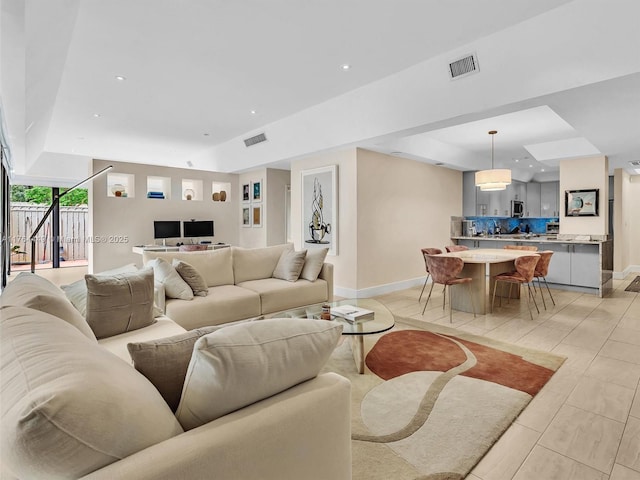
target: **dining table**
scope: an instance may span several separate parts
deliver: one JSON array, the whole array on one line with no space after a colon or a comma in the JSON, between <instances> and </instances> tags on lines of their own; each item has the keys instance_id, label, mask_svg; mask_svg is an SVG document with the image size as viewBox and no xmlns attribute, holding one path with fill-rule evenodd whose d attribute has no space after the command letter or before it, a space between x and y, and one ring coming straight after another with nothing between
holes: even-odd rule
<instances>
[{"instance_id":1,"label":"dining table","mask_svg":"<svg viewBox=\"0 0 640 480\"><path fill-rule=\"evenodd\" d=\"M464 260L464 267L458 276L473 278L470 283L474 304L472 304L468 294L462 290L466 285L457 285L452 287L450 298L452 308L458 310L472 313L475 305L475 313L483 315L488 312L490 303L489 295L494 289L494 275L515 270L514 261L520 256L539 256L536 252L521 250L499 249L485 248L487 249L474 249L438 254L438 256L456 257ZM497 292L497 296L501 296L513 298L520 298L520 289L518 288L504 296L502 292ZM486 275L490 276L487 284Z\"/></svg>"}]
</instances>

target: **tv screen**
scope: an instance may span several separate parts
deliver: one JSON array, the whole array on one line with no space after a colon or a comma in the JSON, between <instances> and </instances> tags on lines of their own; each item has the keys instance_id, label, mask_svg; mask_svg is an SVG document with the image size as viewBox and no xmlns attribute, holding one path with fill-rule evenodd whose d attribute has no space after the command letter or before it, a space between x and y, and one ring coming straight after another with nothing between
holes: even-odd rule
<instances>
[{"instance_id":1,"label":"tv screen","mask_svg":"<svg viewBox=\"0 0 640 480\"><path fill-rule=\"evenodd\" d=\"M181 236L180 221L154 221L154 239L175 238L180 238Z\"/></svg>"},{"instance_id":2,"label":"tv screen","mask_svg":"<svg viewBox=\"0 0 640 480\"><path fill-rule=\"evenodd\" d=\"M184 237L214 237L214 221L185 221L183 223Z\"/></svg>"}]
</instances>

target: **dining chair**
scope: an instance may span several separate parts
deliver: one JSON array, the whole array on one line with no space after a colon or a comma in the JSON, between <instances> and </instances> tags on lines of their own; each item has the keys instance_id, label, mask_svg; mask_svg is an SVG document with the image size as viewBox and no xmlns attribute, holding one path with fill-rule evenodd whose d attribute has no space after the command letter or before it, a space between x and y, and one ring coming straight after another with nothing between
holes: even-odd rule
<instances>
[{"instance_id":1,"label":"dining chair","mask_svg":"<svg viewBox=\"0 0 640 480\"><path fill-rule=\"evenodd\" d=\"M539 251L537 246L515 245L504 245L503 247L504 249L517 250L522 250L535 252Z\"/></svg>"},{"instance_id":2,"label":"dining chair","mask_svg":"<svg viewBox=\"0 0 640 480\"><path fill-rule=\"evenodd\" d=\"M540 277L544 280L548 293L554 306L555 306L555 302L550 291L546 278L551 258L554 252L550 250L544 250L546 251L539 252L540 258L536 266L534 273L534 278L537 279L540 292L545 310L546 310L546 304L544 298L540 281Z\"/></svg>"},{"instance_id":3,"label":"dining chair","mask_svg":"<svg viewBox=\"0 0 640 480\"><path fill-rule=\"evenodd\" d=\"M423 248L421 250L425 262L425 266L427 275L419 298L419 304L423 294L429 278L430 274L427 262L427 255L441 254L442 250L435 248Z\"/></svg>"},{"instance_id":4,"label":"dining chair","mask_svg":"<svg viewBox=\"0 0 640 480\"><path fill-rule=\"evenodd\" d=\"M493 312L497 287L499 282L505 283L509 283L509 298L511 295L511 289L514 283L520 286L526 284L528 288L527 304L532 321L533 319L529 298L533 299L534 305L539 315L539 311L535 297L531 290L531 287L535 272L536 266L541 256L536 254L534 255L527 255L519 257L514 260L515 267L515 271L505 272L494 276L494 285L491 310ZM500 307L502 300L502 294L500 297Z\"/></svg>"},{"instance_id":5,"label":"dining chair","mask_svg":"<svg viewBox=\"0 0 640 480\"><path fill-rule=\"evenodd\" d=\"M424 315L427 305L432 293L433 288L436 283L440 284L444 286L443 306L443 311L446 303L446 295L447 287L449 287L449 311L450 323L452 323L451 285L467 284L469 291L474 318L476 317L475 308L471 286L472 278L468 277L459 278L457 275L461 272L464 266L464 262L462 258L431 255L426 255L426 260L430 274L432 278L432 285L422 314Z\"/></svg>"},{"instance_id":6,"label":"dining chair","mask_svg":"<svg viewBox=\"0 0 640 480\"><path fill-rule=\"evenodd\" d=\"M444 247L448 253L450 252L454 252L463 251L469 250L469 247L462 245L449 245Z\"/></svg>"}]
</instances>

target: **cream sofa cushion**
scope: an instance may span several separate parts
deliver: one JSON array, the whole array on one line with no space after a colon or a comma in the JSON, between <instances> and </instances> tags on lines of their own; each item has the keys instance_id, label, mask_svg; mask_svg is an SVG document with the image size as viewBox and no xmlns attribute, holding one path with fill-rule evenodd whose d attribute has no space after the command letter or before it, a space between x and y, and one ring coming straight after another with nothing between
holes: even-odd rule
<instances>
[{"instance_id":1,"label":"cream sofa cushion","mask_svg":"<svg viewBox=\"0 0 640 480\"><path fill-rule=\"evenodd\" d=\"M234 279L236 285L246 281L268 278L271 278L278 262L283 252L293 250L293 244L285 244L262 248L255 248L247 249L239 247L232 247Z\"/></svg>"},{"instance_id":2,"label":"cream sofa cushion","mask_svg":"<svg viewBox=\"0 0 640 480\"><path fill-rule=\"evenodd\" d=\"M313 249L308 249L303 268L299 278L314 282L318 277L322 268L329 249L326 246L325 248Z\"/></svg>"},{"instance_id":3,"label":"cream sofa cushion","mask_svg":"<svg viewBox=\"0 0 640 480\"><path fill-rule=\"evenodd\" d=\"M176 415L185 430L191 429L285 390L317 375L328 359L342 334L342 326L335 322L301 319L272 319L229 326L202 337L196 342L188 369L181 400Z\"/></svg>"},{"instance_id":4,"label":"cream sofa cushion","mask_svg":"<svg viewBox=\"0 0 640 480\"><path fill-rule=\"evenodd\" d=\"M2 433L0 441L1 463L19 478L77 478L183 432L166 403L150 382L128 364L89 340L69 324L49 314L22 307L4 307L0 313L1 323L0 343L2 380L0 429Z\"/></svg>"},{"instance_id":5,"label":"cream sofa cushion","mask_svg":"<svg viewBox=\"0 0 640 480\"><path fill-rule=\"evenodd\" d=\"M175 259L186 262L193 266L204 278L208 287L223 285L234 285L234 278L231 248L222 248L214 250L189 252L155 252L145 251L143 254L143 261L145 264L150 260L157 258L162 258L171 263Z\"/></svg>"},{"instance_id":6,"label":"cream sofa cushion","mask_svg":"<svg viewBox=\"0 0 640 480\"><path fill-rule=\"evenodd\" d=\"M154 272L150 269L143 269L135 272L112 275L85 275L88 293L87 298L87 322L98 338L103 338L142 328L154 323Z\"/></svg>"},{"instance_id":7,"label":"cream sofa cushion","mask_svg":"<svg viewBox=\"0 0 640 480\"><path fill-rule=\"evenodd\" d=\"M295 282L289 282L273 278L269 279L257 280L245 282L238 286L256 292L260 297L262 314L268 314L288 309L306 305L328 301L328 286L326 281L319 279L314 282L310 282L306 280L299 280Z\"/></svg>"},{"instance_id":8,"label":"cream sofa cushion","mask_svg":"<svg viewBox=\"0 0 640 480\"><path fill-rule=\"evenodd\" d=\"M95 342L96 337L83 316L66 297L64 292L47 280L32 273L22 272L11 282L5 287L0 298L0 306L22 306L31 308L51 314L66 321L75 327L91 340Z\"/></svg>"},{"instance_id":9,"label":"cream sofa cushion","mask_svg":"<svg viewBox=\"0 0 640 480\"><path fill-rule=\"evenodd\" d=\"M285 280L291 282L295 282L299 277L305 262L305 258L308 250L294 251L287 250L282 253L272 275L275 278Z\"/></svg>"},{"instance_id":10,"label":"cream sofa cushion","mask_svg":"<svg viewBox=\"0 0 640 480\"><path fill-rule=\"evenodd\" d=\"M166 260L162 258L156 258L145 264L146 267L150 267L153 269L155 280L164 285L166 297L186 300L191 300L194 296L192 289L182 278L171 264Z\"/></svg>"},{"instance_id":11,"label":"cream sofa cushion","mask_svg":"<svg viewBox=\"0 0 640 480\"><path fill-rule=\"evenodd\" d=\"M208 288L205 280L195 267L184 261L176 259L172 259L172 265L180 276L189 286L195 296L206 296L208 293Z\"/></svg>"}]
</instances>

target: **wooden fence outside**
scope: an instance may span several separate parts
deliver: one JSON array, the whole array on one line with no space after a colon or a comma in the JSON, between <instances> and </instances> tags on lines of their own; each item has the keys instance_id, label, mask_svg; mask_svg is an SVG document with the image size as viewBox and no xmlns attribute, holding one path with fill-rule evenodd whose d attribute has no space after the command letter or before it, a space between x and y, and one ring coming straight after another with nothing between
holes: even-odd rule
<instances>
[{"instance_id":1,"label":"wooden fence outside","mask_svg":"<svg viewBox=\"0 0 640 480\"><path fill-rule=\"evenodd\" d=\"M60 206L60 259L65 261L78 260L86 260L88 253L88 205L79 206ZM11 264L17 264L30 263L31 255L31 246L30 237L50 206L19 202L13 202L10 208L10 239L11 247L18 246L20 253L11 253ZM52 235L51 214L39 232L36 243L36 263L42 263L51 262Z\"/></svg>"}]
</instances>

